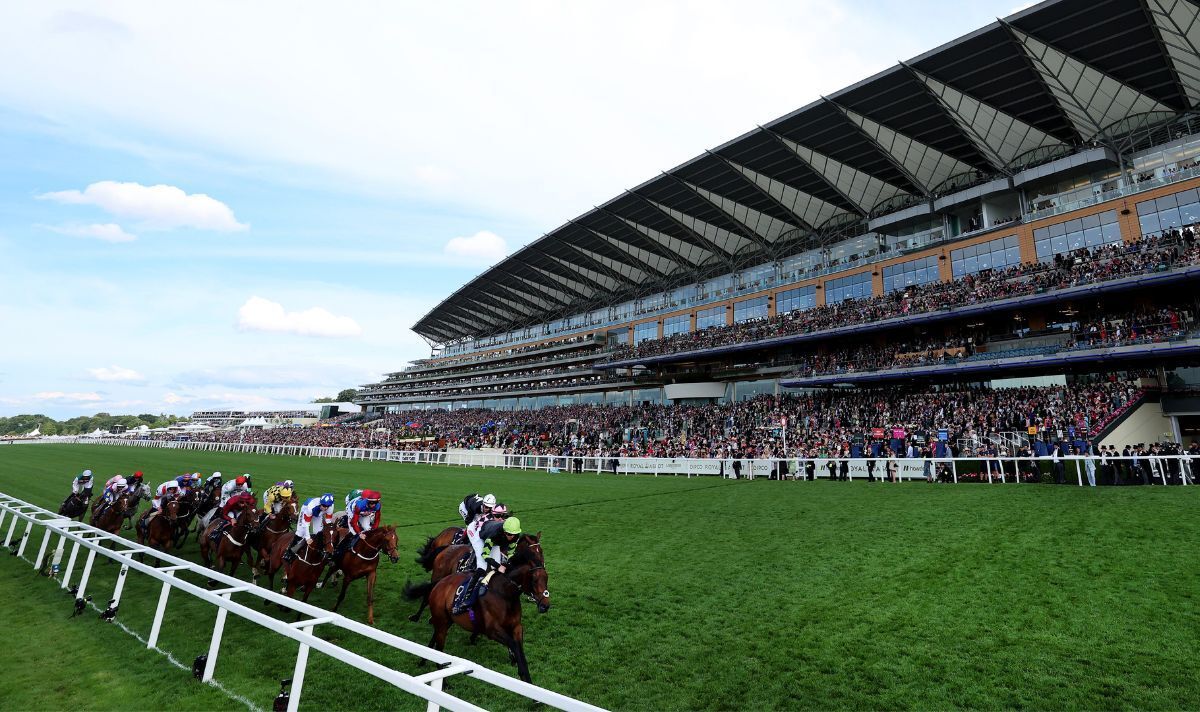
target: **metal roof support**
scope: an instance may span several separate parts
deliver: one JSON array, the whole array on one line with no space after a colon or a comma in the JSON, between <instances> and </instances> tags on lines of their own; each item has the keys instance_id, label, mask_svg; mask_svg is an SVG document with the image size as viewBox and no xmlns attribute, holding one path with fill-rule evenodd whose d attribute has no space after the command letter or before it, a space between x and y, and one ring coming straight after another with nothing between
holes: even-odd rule
<instances>
[{"instance_id":1,"label":"metal roof support","mask_svg":"<svg viewBox=\"0 0 1200 712\"><path fill-rule=\"evenodd\" d=\"M644 202L657 212L663 215L673 223L679 226L695 239L694 245L708 250L715 255L723 256L726 261L732 263L733 253L711 241L674 217L665 212L648 199L630 190L625 190L626 194L634 196Z\"/></svg>"},{"instance_id":2,"label":"metal roof support","mask_svg":"<svg viewBox=\"0 0 1200 712\"><path fill-rule=\"evenodd\" d=\"M613 261L618 262L637 269L652 272L660 278L665 278L668 274L653 266L646 262L639 262L633 261L633 256L621 251L621 257L610 257ZM568 220L568 222L579 229L583 230L603 241L608 240L615 240L627 244L631 244L623 240L605 235L598 232L573 220Z\"/></svg>"},{"instance_id":3,"label":"metal roof support","mask_svg":"<svg viewBox=\"0 0 1200 712\"><path fill-rule=\"evenodd\" d=\"M570 270L574 276L566 279L574 279L582 283L586 283L590 285L594 288L606 292L612 289L609 285L604 284L575 269L572 265L557 257L536 247L531 246L529 249L536 251L548 258L551 262L565 267Z\"/></svg>"},{"instance_id":4,"label":"metal roof support","mask_svg":"<svg viewBox=\"0 0 1200 712\"><path fill-rule=\"evenodd\" d=\"M718 159L732 172L761 195L792 217L796 228L811 231L815 229L799 215L768 192L739 170L733 166L729 160L711 151L706 151L707 154Z\"/></svg>"},{"instance_id":5,"label":"metal roof support","mask_svg":"<svg viewBox=\"0 0 1200 712\"><path fill-rule=\"evenodd\" d=\"M612 269L597 259L583 251L579 248L564 240L562 244L584 260L595 267L596 271L604 274L616 280L617 282L628 285L635 285L637 281Z\"/></svg>"},{"instance_id":6,"label":"metal roof support","mask_svg":"<svg viewBox=\"0 0 1200 712\"><path fill-rule=\"evenodd\" d=\"M843 200L845 204L851 206L851 211L865 216L862 206L826 177L821 171L817 170L789 147L784 139L780 134L773 130L762 126L757 127L773 139L790 155L794 157L814 174ZM865 174L870 175L860 169L855 169Z\"/></svg>"},{"instance_id":7,"label":"metal roof support","mask_svg":"<svg viewBox=\"0 0 1200 712\"><path fill-rule=\"evenodd\" d=\"M542 305L532 301L533 297L517 290L491 276L490 273L485 273L484 277L492 284L505 292L508 297L534 312L544 311L552 306L543 301Z\"/></svg>"},{"instance_id":8,"label":"metal roof support","mask_svg":"<svg viewBox=\"0 0 1200 712\"><path fill-rule=\"evenodd\" d=\"M822 96L821 101L831 105L843 118L846 124L876 148L877 152L907 178L911 185L915 187L922 196L929 197L932 186L926 186L910 171L897 160L892 154L865 130L859 126L846 114L846 110L842 106ZM887 129L895 131L888 126Z\"/></svg>"},{"instance_id":9,"label":"metal roof support","mask_svg":"<svg viewBox=\"0 0 1200 712\"><path fill-rule=\"evenodd\" d=\"M627 244L631 244L656 254L681 266L686 265L692 269L698 268L700 264L692 261L683 255L672 252L667 248L644 236L625 222L626 218L621 217L614 212L604 207L595 208L612 218L621 226L622 231L628 231L637 237L639 243L632 243L628 239L614 238Z\"/></svg>"},{"instance_id":10,"label":"metal roof support","mask_svg":"<svg viewBox=\"0 0 1200 712\"><path fill-rule=\"evenodd\" d=\"M588 299L594 296L580 291L571 278L550 271L542 267L535 265L531 262L526 261L519 256L513 256L512 259L540 275L550 275L556 284L562 291L572 293L577 299L584 300ZM528 281L534 281L528 278L522 278Z\"/></svg>"},{"instance_id":11,"label":"metal roof support","mask_svg":"<svg viewBox=\"0 0 1200 712\"><path fill-rule=\"evenodd\" d=\"M715 208L724 216L739 227L738 233L764 250L770 250L770 243L749 226L736 219L720 206L715 204L697 191L687 182L676 176L665 172L661 174L674 181L686 190Z\"/></svg>"}]
</instances>

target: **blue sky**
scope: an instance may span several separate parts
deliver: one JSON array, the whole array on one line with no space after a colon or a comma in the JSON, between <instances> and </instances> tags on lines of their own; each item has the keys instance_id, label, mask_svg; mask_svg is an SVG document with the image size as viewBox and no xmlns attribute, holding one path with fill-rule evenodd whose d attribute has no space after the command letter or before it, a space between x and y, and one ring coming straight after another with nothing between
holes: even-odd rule
<instances>
[{"instance_id":1,"label":"blue sky","mask_svg":"<svg viewBox=\"0 0 1200 712\"><path fill-rule=\"evenodd\" d=\"M104 411L187 413L205 407L267 407L304 401L366 382L429 351L407 328L438 301L501 256L623 190L764 122L1015 10L995 3L867 2L359 3L351 6L216 2L193 4L118 1L101 5L68 2L10 3L0 9L0 320L7 346L0 350L0 416L34 411L60 417Z\"/></svg>"}]
</instances>

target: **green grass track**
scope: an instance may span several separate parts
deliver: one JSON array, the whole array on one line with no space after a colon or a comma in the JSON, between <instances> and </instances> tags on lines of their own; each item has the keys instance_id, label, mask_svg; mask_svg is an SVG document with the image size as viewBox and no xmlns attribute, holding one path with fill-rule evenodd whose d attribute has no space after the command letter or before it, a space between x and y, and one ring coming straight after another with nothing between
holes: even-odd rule
<instances>
[{"instance_id":1,"label":"green grass track","mask_svg":"<svg viewBox=\"0 0 1200 712\"><path fill-rule=\"evenodd\" d=\"M0 446L0 491L56 510L74 473L90 467L99 479L140 468L153 485L184 471L252 472L260 486L288 476L305 496L369 486L383 491L386 520L400 527L402 563L382 566L375 614L380 628L425 644L429 625L406 621L415 607L399 595L404 581L425 576L409 555L425 537L454 522L457 503L468 491L491 491L514 508L528 531L543 531L553 608L545 616L526 606L526 646L534 683L611 709L945 708L1200 709L1200 553L1200 487L1079 488L1036 485L958 485L778 482L556 474L102 446ZM0 648L0 697L4 709L235 709L225 694L201 684L94 613L70 621L70 599L28 566L0 551L0 602L7 640ZM296 644L230 615L216 675L226 689L266 709L294 663ZM300 706L306 709L422 709L415 699L348 666L313 653ZM160 646L185 664L207 650L215 609L174 592ZM145 576L130 575L118 619L141 636L147 635L160 586ZM515 676L503 647L487 641L470 647L465 632L453 631L446 650ZM447 690L490 709L526 709L531 705L476 681L454 678ZM98 602L111 591L117 566L98 564L89 588ZM412 657L373 650L370 655L414 675L422 672ZM365 619L365 589L356 584L341 612ZM369 641L319 627L316 633L356 650L369 650ZM331 607L335 592L318 590L309 602ZM198 559L196 544L188 543L182 555Z\"/></svg>"}]
</instances>

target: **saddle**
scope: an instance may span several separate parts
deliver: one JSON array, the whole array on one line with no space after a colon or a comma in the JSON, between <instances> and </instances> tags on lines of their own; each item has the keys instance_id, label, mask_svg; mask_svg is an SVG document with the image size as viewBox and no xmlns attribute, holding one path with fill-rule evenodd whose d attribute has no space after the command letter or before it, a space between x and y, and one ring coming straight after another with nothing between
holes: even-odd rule
<instances>
[{"instance_id":1,"label":"saddle","mask_svg":"<svg viewBox=\"0 0 1200 712\"><path fill-rule=\"evenodd\" d=\"M475 570L475 556L473 551L468 550L461 555L454 569L456 573L473 573Z\"/></svg>"},{"instance_id":2,"label":"saddle","mask_svg":"<svg viewBox=\"0 0 1200 712\"><path fill-rule=\"evenodd\" d=\"M467 543L465 529L459 527L456 531L451 540L450 546L462 545Z\"/></svg>"}]
</instances>

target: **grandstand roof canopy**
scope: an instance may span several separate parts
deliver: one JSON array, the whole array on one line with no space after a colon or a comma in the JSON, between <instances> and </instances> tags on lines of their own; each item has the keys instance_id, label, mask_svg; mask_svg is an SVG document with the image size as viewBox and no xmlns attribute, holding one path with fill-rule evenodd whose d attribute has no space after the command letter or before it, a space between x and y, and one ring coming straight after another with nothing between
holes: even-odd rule
<instances>
[{"instance_id":1,"label":"grandstand roof canopy","mask_svg":"<svg viewBox=\"0 0 1200 712\"><path fill-rule=\"evenodd\" d=\"M1200 108L1200 6L1190 0L1048 0L891 68L749 132L621 194L515 252L452 294L413 326L418 334L439 343L495 334L616 303L820 245L843 226L995 176L1010 175L1025 166L1129 130L1136 123L1149 123Z\"/></svg>"}]
</instances>

